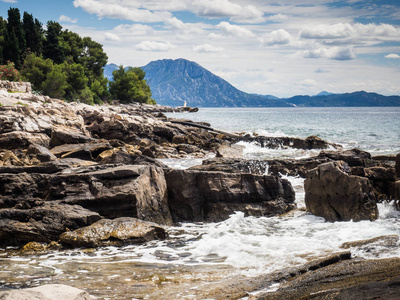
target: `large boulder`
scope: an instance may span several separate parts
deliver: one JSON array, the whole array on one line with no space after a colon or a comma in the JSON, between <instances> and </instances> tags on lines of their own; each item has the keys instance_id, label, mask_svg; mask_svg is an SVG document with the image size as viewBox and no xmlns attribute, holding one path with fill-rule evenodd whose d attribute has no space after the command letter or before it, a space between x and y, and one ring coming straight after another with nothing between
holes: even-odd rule
<instances>
[{"instance_id":1,"label":"large boulder","mask_svg":"<svg viewBox=\"0 0 400 300\"><path fill-rule=\"evenodd\" d=\"M123 217L125 218L118 218L113 220L105 219L100 220L89 226L77 229L78 230L63 233L60 237L60 242L66 246L81 247L117 246L121 246L129 244L135 244L157 239L165 239L167 235L164 229L157 224L140 220L133 218Z\"/></svg>"},{"instance_id":2,"label":"large boulder","mask_svg":"<svg viewBox=\"0 0 400 300\"><path fill-rule=\"evenodd\" d=\"M347 221L374 220L378 218L378 211L375 196L372 185L368 178L350 175L350 168L348 164L342 161L335 161L322 164L308 172L304 183L305 191L305 201L307 210L315 215L323 217L328 221Z\"/></svg>"},{"instance_id":3,"label":"large boulder","mask_svg":"<svg viewBox=\"0 0 400 300\"><path fill-rule=\"evenodd\" d=\"M29 288L16 290L12 290L0 291L0 299L5 300L64 300L93 300L98 299L85 291L72 287L66 285L58 284L47 284L49 285L38 286L40 287Z\"/></svg>"},{"instance_id":4,"label":"large boulder","mask_svg":"<svg viewBox=\"0 0 400 300\"><path fill-rule=\"evenodd\" d=\"M354 167L358 166L365 167L370 167L374 166L374 164L372 160L371 154L365 151L358 149L350 149L352 150L338 151L321 151L318 156L318 158L328 158L336 161L339 160L345 161L350 167Z\"/></svg>"},{"instance_id":5,"label":"large boulder","mask_svg":"<svg viewBox=\"0 0 400 300\"><path fill-rule=\"evenodd\" d=\"M43 203L43 201L35 200L37 201L25 201L13 208L4 208L0 209L0 246L13 245L22 245L32 241L47 243L58 239L59 235L67 230L72 230L89 225L97 221L101 218L99 214L84 208L78 205L71 205L52 203Z\"/></svg>"},{"instance_id":6,"label":"large boulder","mask_svg":"<svg viewBox=\"0 0 400 300\"><path fill-rule=\"evenodd\" d=\"M289 181L275 176L219 172L213 172L193 170L168 170L166 174L169 198L169 205L174 221L220 221L226 219L236 211L243 211L245 215L260 216L272 216L281 214L295 208L294 197L294 192Z\"/></svg>"}]
</instances>

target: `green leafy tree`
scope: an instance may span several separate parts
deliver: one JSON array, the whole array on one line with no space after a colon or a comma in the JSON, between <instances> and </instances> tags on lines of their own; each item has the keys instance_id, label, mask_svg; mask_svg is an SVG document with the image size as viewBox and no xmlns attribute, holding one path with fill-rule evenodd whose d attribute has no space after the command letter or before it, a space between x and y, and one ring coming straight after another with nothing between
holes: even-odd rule
<instances>
[{"instance_id":1,"label":"green leafy tree","mask_svg":"<svg viewBox=\"0 0 400 300\"><path fill-rule=\"evenodd\" d=\"M66 74L67 78L67 86L65 90L65 98L68 100L73 100L77 99L83 90L87 87L88 79L85 75L84 69L82 65L75 63L68 60L62 64L62 71Z\"/></svg>"},{"instance_id":2,"label":"green leafy tree","mask_svg":"<svg viewBox=\"0 0 400 300\"><path fill-rule=\"evenodd\" d=\"M39 56L37 56L33 53L27 55L25 59L24 64L21 70L21 74L24 80L31 82L33 89L37 91L43 91L42 85L45 81L47 79L47 75L53 71L54 65L52 60L48 59L44 59Z\"/></svg>"},{"instance_id":3,"label":"green leafy tree","mask_svg":"<svg viewBox=\"0 0 400 300\"><path fill-rule=\"evenodd\" d=\"M94 103L98 104L102 104L105 101L110 97L110 94L108 90L108 79L104 77L97 79L95 79L90 88L93 93L94 99Z\"/></svg>"},{"instance_id":4,"label":"green leafy tree","mask_svg":"<svg viewBox=\"0 0 400 300\"><path fill-rule=\"evenodd\" d=\"M54 66L51 72L47 75L46 79L41 86L42 86L42 90L44 94L54 98L62 99L68 86L67 80L67 76L65 72L63 72L61 65L54 65Z\"/></svg>"},{"instance_id":5,"label":"green leafy tree","mask_svg":"<svg viewBox=\"0 0 400 300\"><path fill-rule=\"evenodd\" d=\"M63 47L62 47L60 38L62 30L62 26L57 22L53 21L49 21L47 24L46 38L43 44L43 54L44 58L52 59L54 63L59 64L63 63L65 59L65 52Z\"/></svg>"},{"instance_id":6,"label":"green leafy tree","mask_svg":"<svg viewBox=\"0 0 400 300\"><path fill-rule=\"evenodd\" d=\"M138 68L133 68L129 67L126 71L123 66L120 66L119 69L113 71L113 81L109 83L110 88L110 92L113 97L120 100L122 104L123 103L127 103L138 102L142 103L155 104L155 100L151 98L151 92L149 87L144 79L145 73L142 69Z\"/></svg>"}]
</instances>

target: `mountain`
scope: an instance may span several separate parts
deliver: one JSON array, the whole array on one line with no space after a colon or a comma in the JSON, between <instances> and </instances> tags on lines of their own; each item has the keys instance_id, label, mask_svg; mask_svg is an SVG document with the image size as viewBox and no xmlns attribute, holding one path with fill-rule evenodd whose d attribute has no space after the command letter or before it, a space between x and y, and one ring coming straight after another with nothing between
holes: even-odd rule
<instances>
[{"instance_id":1,"label":"mountain","mask_svg":"<svg viewBox=\"0 0 400 300\"><path fill-rule=\"evenodd\" d=\"M207 70L196 63L183 59L172 60L168 59L151 62L142 68L146 74L146 79L151 89L153 97L158 104L172 106L183 106L186 100L188 106L209 107L284 107L288 106L311 107L358 107L391 106L400 106L400 96L385 96L375 93L368 93L364 91L340 94L333 94L325 91L313 96L298 95L290 98L282 99L269 95L265 95L251 94L243 92L234 87L226 81ZM111 80L112 78L112 71L119 68L116 64L108 64L104 69L104 76Z\"/></svg>"},{"instance_id":2,"label":"mountain","mask_svg":"<svg viewBox=\"0 0 400 300\"><path fill-rule=\"evenodd\" d=\"M400 106L400 96L385 96L375 93L368 93L364 91L358 91L358 92L339 94L332 94L316 96L295 96L284 100L296 106L305 107L366 107L389 106Z\"/></svg>"},{"instance_id":3,"label":"mountain","mask_svg":"<svg viewBox=\"0 0 400 300\"><path fill-rule=\"evenodd\" d=\"M268 107L275 106L290 106L285 102L273 96L265 96L250 94L241 91L234 87L226 81L207 70L196 63L183 59L172 60L168 59L151 62L142 68L146 74L146 79L151 89L153 97L159 104L173 106L182 106L186 100L188 106L209 107L245 107L264 106Z\"/></svg>"}]
</instances>

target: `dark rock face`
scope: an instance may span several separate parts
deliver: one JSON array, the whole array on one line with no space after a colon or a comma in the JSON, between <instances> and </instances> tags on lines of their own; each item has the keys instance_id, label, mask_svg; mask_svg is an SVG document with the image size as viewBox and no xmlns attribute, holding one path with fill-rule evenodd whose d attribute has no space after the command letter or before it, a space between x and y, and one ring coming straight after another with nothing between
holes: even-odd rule
<instances>
[{"instance_id":1,"label":"dark rock face","mask_svg":"<svg viewBox=\"0 0 400 300\"><path fill-rule=\"evenodd\" d=\"M281 214L295 208L294 197L294 191L288 181L275 176L267 176L247 174L216 172L206 172L194 170L169 170L166 174L166 178L168 187L169 201L170 208L174 221L220 221L226 219L236 211L243 211L246 215L261 216L271 216Z\"/></svg>"},{"instance_id":2,"label":"dark rock face","mask_svg":"<svg viewBox=\"0 0 400 300\"><path fill-rule=\"evenodd\" d=\"M352 149L350 150L342 151L338 152L332 151L321 151L318 157L323 158L328 158L336 161L339 160L345 161L350 167L354 167L358 166L365 167L372 167L373 165L372 157L371 157L370 153L357 149Z\"/></svg>"},{"instance_id":3,"label":"dark rock face","mask_svg":"<svg viewBox=\"0 0 400 300\"><path fill-rule=\"evenodd\" d=\"M305 202L308 211L315 215L323 217L328 221L347 221L374 220L378 218L378 212L376 202L376 198L373 192L373 188L370 181L366 178L352 175L350 175L350 168L348 164L342 161L324 163L308 172L304 185L305 187Z\"/></svg>"},{"instance_id":4,"label":"dark rock face","mask_svg":"<svg viewBox=\"0 0 400 300\"><path fill-rule=\"evenodd\" d=\"M94 223L89 226L80 228L76 230L63 233L60 237L60 242L65 245L75 247L88 247L111 246L122 246L128 244L142 243L148 241L156 239L165 239L167 235L163 228L154 223L140 220L133 218L123 217L125 218L118 218L113 220L105 219L100 220Z\"/></svg>"},{"instance_id":5,"label":"dark rock face","mask_svg":"<svg viewBox=\"0 0 400 300\"><path fill-rule=\"evenodd\" d=\"M68 229L73 230L83 226L87 226L100 219L100 215L94 212L77 205L71 205L52 203L45 203L37 201L35 203L26 201L20 203L13 208L0 208L0 245L19 245L27 243L31 241L44 242L50 242L58 239L59 235Z\"/></svg>"}]
</instances>

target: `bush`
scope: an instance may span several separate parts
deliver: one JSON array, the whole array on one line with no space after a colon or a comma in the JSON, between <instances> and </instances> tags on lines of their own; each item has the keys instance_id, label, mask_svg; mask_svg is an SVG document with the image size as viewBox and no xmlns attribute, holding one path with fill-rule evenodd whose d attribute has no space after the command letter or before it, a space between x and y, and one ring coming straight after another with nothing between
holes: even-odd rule
<instances>
[{"instance_id":1,"label":"bush","mask_svg":"<svg viewBox=\"0 0 400 300\"><path fill-rule=\"evenodd\" d=\"M8 61L6 65L0 65L0 80L16 81L20 81L20 77L18 72L15 68L15 66L13 62Z\"/></svg>"}]
</instances>

